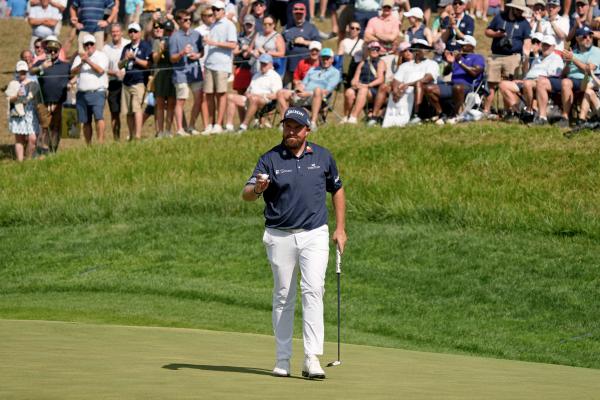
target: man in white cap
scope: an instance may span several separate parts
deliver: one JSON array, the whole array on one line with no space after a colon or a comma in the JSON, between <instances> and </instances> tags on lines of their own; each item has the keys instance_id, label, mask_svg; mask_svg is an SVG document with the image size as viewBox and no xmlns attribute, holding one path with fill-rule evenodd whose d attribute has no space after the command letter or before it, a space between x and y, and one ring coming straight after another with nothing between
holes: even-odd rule
<instances>
[{"instance_id":1,"label":"man in white cap","mask_svg":"<svg viewBox=\"0 0 600 400\"><path fill-rule=\"evenodd\" d=\"M109 60L109 67L107 72L109 79L109 83L107 95L107 101L111 117L111 124L114 141L120 139L121 124L120 118L122 95L122 81L126 70L119 68L119 63L125 46L130 43L130 40L123 37L123 29L121 25L117 23L110 26L110 33L111 41L103 46L103 51L107 56Z\"/></svg>"},{"instance_id":2,"label":"man in white cap","mask_svg":"<svg viewBox=\"0 0 600 400\"><path fill-rule=\"evenodd\" d=\"M545 77L560 77L564 64L562 58L554 51L556 43L554 37L549 35L540 37L541 33L537 32L532 35L532 49L538 46L535 42L540 41L541 52L535 52L531 61L524 64L523 71L525 74L523 80L504 80L500 83L499 88L503 98L505 114L505 120L510 121L520 119L526 122L532 122L534 115L533 106L533 102L536 97L537 79L542 76ZM520 113L519 106L520 102L519 93L522 93L525 101L525 109Z\"/></svg>"},{"instance_id":3,"label":"man in white cap","mask_svg":"<svg viewBox=\"0 0 600 400\"><path fill-rule=\"evenodd\" d=\"M204 38L204 46L208 46L207 56L205 62L205 72L204 91L208 107L209 123L213 122L210 132L216 134L221 133L226 110L228 85L228 79L232 71L233 51L237 45L237 30L233 22L226 18L224 1L218 0L214 0L211 7L215 17L215 22L210 29L209 36Z\"/></svg>"},{"instance_id":4,"label":"man in white cap","mask_svg":"<svg viewBox=\"0 0 600 400\"><path fill-rule=\"evenodd\" d=\"M387 53L392 50L393 42L400 36L400 27L401 23L398 18L393 13L394 0L384 0L381 4L381 14L370 19L367 24L364 31L364 42L367 43L377 41Z\"/></svg>"},{"instance_id":5,"label":"man in white cap","mask_svg":"<svg viewBox=\"0 0 600 400\"><path fill-rule=\"evenodd\" d=\"M293 75L293 88L295 88L304 78L308 72L311 68L319 66L319 56L322 49L322 44L317 41L311 41L308 47L309 51L308 56L302 59L294 70Z\"/></svg>"},{"instance_id":6,"label":"man in white cap","mask_svg":"<svg viewBox=\"0 0 600 400\"><path fill-rule=\"evenodd\" d=\"M545 36L554 36L556 44L555 47L557 51L562 51L569 32L570 24L568 16L560 16L561 4L560 0L547 0L546 10L547 8L547 16L543 18L537 26L536 32L542 32Z\"/></svg>"},{"instance_id":7,"label":"man in white cap","mask_svg":"<svg viewBox=\"0 0 600 400\"><path fill-rule=\"evenodd\" d=\"M85 51L80 53L74 60L71 70L72 75L78 75L78 82L76 100L77 113L79 122L83 124L83 130L85 139L87 144L91 144L92 138L92 118L96 123L96 132L98 141L101 145L104 141L105 126L104 115L104 108L108 83L107 71L108 67L108 57L101 51L96 49L96 39L93 35L87 34L82 37L83 45Z\"/></svg>"},{"instance_id":8,"label":"man in white cap","mask_svg":"<svg viewBox=\"0 0 600 400\"><path fill-rule=\"evenodd\" d=\"M282 81L280 76L273 68L273 59L271 55L264 53L258 59L260 66L260 71L253 75L251 82L244 95L236 94L232 93L228 94L226 129L228 131L233 131L233 121L236 110L240 111L240 117L241 123L239 127L239 131L246 131L250 123L256 114L256 112L269 103L276 100L277 92L282 89Z\"/></svg>"},{"instance_id":9,"label":"man in white cap","mask_svg":"<svg viewBox=\"0 0 600 400\"><path fill-rule=\"evenodd\" d=\"M404 14L404 17L408 18L409 24L410 26L406 29L405 33L405 37L410 43L415 39L419 39L426 40L431 47L433 44L433 35L430 29L423 23L424 17L423 11L420 8L414 7Z\"/></svg>"},{"instance_id":10,"label":"man in white cap","mask_svg":"<svg viewBox=\"0 0 600 400\"><path fill-rule=\"evenodd\" d=\"M118 3L113 0L73 0L70 9L70 19L71 23L79 32L78 40L79 46L79 52L83 52L84 37L89 34L93 35L96 41L95 46L98 46L98 49L102 49L104 45L104 30L108 25L117 21L118 13ZM110 14L106 20L104 18L105 10L110 10Z\"/></svg>"},{"instance_id":11,"label":"man in white cap","mask_svg":"<svg viewBox=\"0 0 600 400\"><path fill-rule=\"evenodd\" d=\"M513 0L511 3L507 4L504 12L496 15L492 20L485 31L487 37L492 38L492 54L488 59L487 63L488 67L488 84L490 93L487 97L484 104L484 113L489 115L498 85L503 79L513 79L521 63L523 58L529 57L531 42L530 38L531 32L531 28L528 21L522 16L527 8L524 0Z\"/></svg>"},{"instance_id":12,"label":"man in white cap","mask_svg":"<svg viewBox=\"0 0 600 400\"><path fill-rule=\"evenodd\" d=\"M141 139L143 119L143 105L145 93L145 83L147 80L147 70L151 64L152 47L150 43L142 40L142 27L137 23L133 23L128 26L128 32L131 42L126 45L123 49L118 67L125 69L125 74L123 80L123 84L121 106L121 113L126 115L130 140Z\"/></svg>"}]
</instances>

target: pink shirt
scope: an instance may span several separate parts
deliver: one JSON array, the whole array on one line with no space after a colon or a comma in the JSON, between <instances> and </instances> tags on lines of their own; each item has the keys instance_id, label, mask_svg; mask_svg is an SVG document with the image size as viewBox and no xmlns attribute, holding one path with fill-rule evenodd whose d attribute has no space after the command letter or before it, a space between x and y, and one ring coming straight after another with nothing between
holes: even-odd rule
<instances>
[{"instance_id":1,"label":"pink shirt","mask_svg":"<svg viewBox=\"0 0 600 400\"><path fill-rule=\"evenodd\" d=\"M393 35L394 38L398 37L400 33L400 23L397 17L391 15L385 19L380 16L374 17L369 20L365 30L365 34L370 34L376 36L380 34ZM387 47L391 47L391 41L387 42L381 42L382 46Z\"/></svg>"}]
</instances>

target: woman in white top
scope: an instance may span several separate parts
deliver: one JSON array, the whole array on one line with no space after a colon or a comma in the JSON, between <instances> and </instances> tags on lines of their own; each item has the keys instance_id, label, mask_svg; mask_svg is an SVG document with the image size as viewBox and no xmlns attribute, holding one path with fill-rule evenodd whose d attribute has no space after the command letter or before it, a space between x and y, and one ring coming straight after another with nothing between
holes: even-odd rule
<instances>
[{"instance_id":1,"label":"woman in white top","mask_svg":"<svg viewBox=\"0 0 600 400\"><path fill-rule=\"evenodd\" d=\"M265 16L263 20L263 33L258 32L250 46L250 52L253 56L251 63L253 66L253 73L260 72L260 65L257 61L258 57L263 54L268 54L275 58L281 57L285 56L285 42L281 34L275 30L275 19L271 16Z\"/></svg>"},{"instance_id":2,"label":"woman in white top","mask_svg":"<svg viewBox=\"0 0 600 400\"><path fill-rule=\"evenodd\" d=\"M362 61L364 42L360 37L361 28L360 23L356 21L352 21L346 28L346 34L344 39L340 41L337 54L345 56L344 66L343 67L345 88L351 87L350 81L354 75L358 63Z\"/></svg>"}]
</instances>

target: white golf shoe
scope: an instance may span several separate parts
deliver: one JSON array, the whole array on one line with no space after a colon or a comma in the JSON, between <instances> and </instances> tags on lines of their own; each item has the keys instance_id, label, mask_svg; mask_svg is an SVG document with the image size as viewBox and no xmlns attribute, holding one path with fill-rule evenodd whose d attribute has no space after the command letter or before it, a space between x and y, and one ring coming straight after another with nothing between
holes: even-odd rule
<instances>
[{"instance_id":1,"label":"white golf shoe","mask_svg":"<svg viewBox=\"0 0 600 400\"><path fill-rule=\"evenodd\" d=\"M302 372L302 376L311 379L325 379L325 373L320 364L319 360L316 356L312 355L306 355L305 358L303 367Z\"/></svg>"},{"instance_id":2,"label":"white golf shoe","mask_svg":"<svg viewBox=\"0 0 600 400\"><path fill-rule=\"evenodd\" d=\"M272 372L274 376L279 377L289 377L290 375L290 363L288 359L284 359L280 360L277 360L276 364Z\"/></svg>"}]
</instances>

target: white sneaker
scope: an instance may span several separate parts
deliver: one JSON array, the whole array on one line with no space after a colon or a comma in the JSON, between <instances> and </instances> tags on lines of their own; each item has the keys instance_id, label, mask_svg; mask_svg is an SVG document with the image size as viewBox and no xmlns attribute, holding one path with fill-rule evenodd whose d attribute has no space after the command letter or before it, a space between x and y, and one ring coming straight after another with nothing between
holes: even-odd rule
<instances>
[{"instance_id":1,"label":"white sneaker","mask_svg":"<svg viewBox=\"0 0 600 400\"><path fill-rule=\"evenodd\" d=\"M346 115L345 118L344 116L340 122L342 124L344 124L348 122L348 118Z\"/></svg>"},{"instance_id":2,"label":"white sneaker","mask_svg":"<svg viewBox=\"0 0 600 400\"><path fill-rule=\"evenodd\" d=\"M303 367L302 372L302 376L311 379L325 379L325 371L321 368L319 360L316 356L312 355L306 355L305 358Z\"/></svg>"},{"instance_id":3,"label":"white sneaker","mask_svg":"<svg viewBox=\"0 0 600 400\"><path fill-rule=\"evenodd\" d=\"M357 119L358 118L354 117L351 116L347 118L347 123L350 124L357 124Z\"/></svg>"},{"instance_id":4,"label":"white sneaker","mask_svg":"<svg viewBox=\"0 0 600 400\"><path fill-rule=\"evenodd\" d=\"M183 130L180 130L176 132L176 136L183 137L187 137L191 135Z\"/></svg>"},{"instance_id":5,"label":"white sneaker","mask_svg":"<svg viewBox=\"0 0 600 400\"><path fill-rule=\"evenodd\" d=\"M417 116L414 116L409 122L409 124L414 125L416 125L421 124L422 120Z\"/></svg>"},{"instance_id":6,"label":"white sneaker","mask_svg":"<svg viewBox=\"0 0 600 400\"><path fill-rule=\"evenodd\" d=\"M310 126L310 128L312 132L316 132L318 128L316 123L311 121Z\"/></svg>"},{"instance_id":7,"label":"white sneaker","mask_svg":"<svg viewBox=\"0 0 600 400\"><path fill-rule=\"evenodd\" d=\"M240 124L239 128L238 129L239 132L244 132L249 128L244 124Z\"/></svg>"},{"instance_id":8,"label":"white sneaker","mask_svg":"<svg viewBox=\"0 0 600 400\"><path fill-rule=\"evenodd\" d=\"M207 136L211 134L212 132L212 125L207 125L203 131L201 133L202 135Z\"/></svg>"},{"instance_id":9,"label":"white sneaker","mask_svg":"<svg viewBox=\"0 0 600 400\"><path fill-rule=\"evenodd\" d=\"M200 131L199 131L193 127L190 128L189 127L187 131L190 135L195 136L200 135Z\"/></svg>"},{"instance_id":10,"label":"white sneaker","mask_svg":"<svg viewBox=\"0 0 600 400\"><path fill-rule=\"evenodd\" d=\"M233 132L235 130L233 125L231 124L227 124L225 127L225 131L228 132Z\"/></svg>"},{"instance_id":11,"label":"white sneaker","mask_svg":"<svg viewBox=\"0 0 600 400\"><path fill-rule=\"evenodd\" d=\"M215 125L217 124L213 125L211 132L213 134L219 134L223 132L223 129L221 125Z\"/></svg>"},{"instance_id":12,"label":"white sneaker","mask_svg":"<svg viewBox=\"0 0 600 400\"><path fill-rule=\"evenodd\" d=\"M289 377L290 375L290 363L288 359L284 359L280 360L277 360L276 364L272 372L273 375L279 377Z\"/></svg>"}]
</instances>

